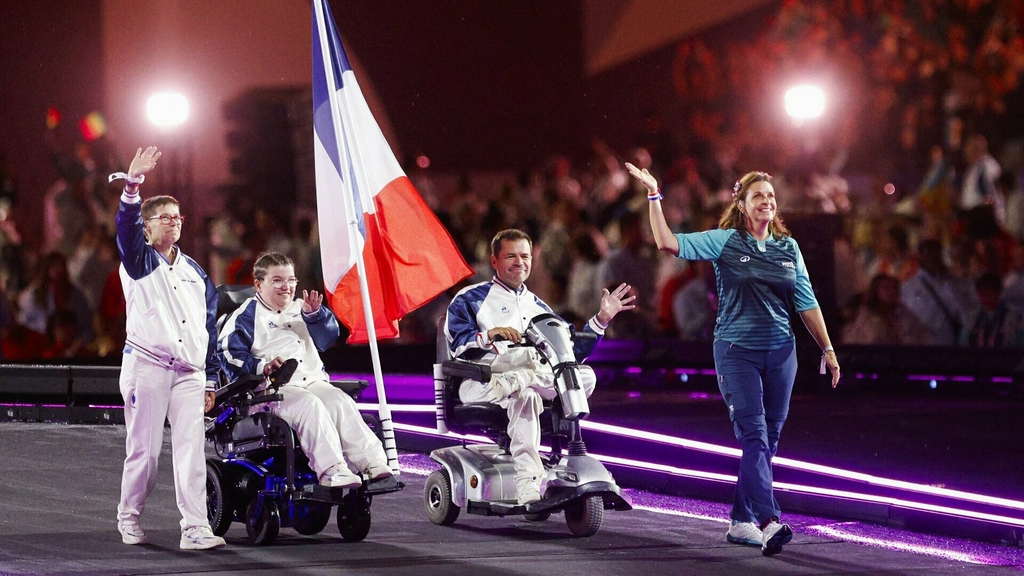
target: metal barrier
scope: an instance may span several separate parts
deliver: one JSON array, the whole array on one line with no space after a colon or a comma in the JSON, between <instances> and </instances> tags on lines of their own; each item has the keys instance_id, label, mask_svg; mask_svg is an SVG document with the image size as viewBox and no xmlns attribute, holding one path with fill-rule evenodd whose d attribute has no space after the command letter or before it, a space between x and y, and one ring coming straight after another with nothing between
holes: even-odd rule
<instances>
[{"instance_id":1,"label":"metal barrier","mask_svg":"<svg viewBox=\"0 0 1024 576\"><path fill-rule=\"evenodd\" d=\"M0 421L62 422L69 423L123 423L123 403L119 390L120 367L99 366L47 365L0 365Z\"/></svg>"}]
</instances>

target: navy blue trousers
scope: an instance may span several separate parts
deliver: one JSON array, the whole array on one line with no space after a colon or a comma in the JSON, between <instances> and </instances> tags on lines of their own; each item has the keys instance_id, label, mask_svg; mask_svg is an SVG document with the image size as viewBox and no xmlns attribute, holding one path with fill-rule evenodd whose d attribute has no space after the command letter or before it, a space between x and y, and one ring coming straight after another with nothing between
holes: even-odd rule
<instances>
[{"instance_id":1,"label":"navy blue trousers","mask_svg":"<svg viewBox=\"0 0 1024 576\"><path fill-rule=\"evenodd\" d=\"M773 477L771 462L776 453L782 428L787 416L797 368L795 344L791 343L780 349L767 351L745 349L725 341L715 341L714 355L719 387L729 411L735 434L742 450L734 503L730 518L742 522L764 523L773 517L779 517L781 512L772 490Z\"/></svg>"}]
</instances>

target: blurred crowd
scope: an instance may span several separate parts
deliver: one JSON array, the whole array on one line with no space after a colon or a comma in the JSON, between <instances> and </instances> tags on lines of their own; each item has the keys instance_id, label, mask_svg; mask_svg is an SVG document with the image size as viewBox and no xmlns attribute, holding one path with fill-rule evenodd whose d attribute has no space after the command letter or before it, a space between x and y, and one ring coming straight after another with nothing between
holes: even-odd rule
<instances>
[{"instance_id":1,"label":"blurred crowd","mask_svg":"<svg viewBox=\"0 0 1024 576\"><path fill-rule=\"evenodd\" d=\"M652 171L663 185L665 212L673 229L683 233L715 227L735 180L749 169L772 172L782 219L831 214L842 223L829 255L833 270L809 270L820 300L835 303L834 339L847 343L1024 347L1024 202L1019 177L1024 167L1024 33L1024 0L821 0L784 3L770 22L742 34L707 34L680 42L665 80L674 86L679 118L649 112L631 144L618 151L596 137L585 159L556 155L533 169L505 179L445 178L412 165L407 172L478 274L465 283L490 279L489 242L496 230L517 226L533 236L535 255L529 287L569 320L582 323L597 310L602 288L629 282L639 300L636 311L618 316L608 332L611 338L711 341L717 307L713 266L707 263L688 263L657 252L650 237L645 191L622 169L625 160ZM34 250L23 244L14 216L19 192L0 167L0 334L4 361L118 355L124 342L124 300L118 276L114 220L120 190L104 177L124 165L101 139L55 156L56 181L45 193L44 246ZM188 223L183 235L198 243L185 251L197 257L218 284L249 284L253 259L263 250L277 250L295 258L300 287L322 287L315 212L269 213L244 192L227 199L228 211ZM825 117L800 123L770 111L767 103L788 79L800 76L826 80L831 104ZM457 285L402 321L402 343L429 343Z\"/></svg>"}]
</instances>

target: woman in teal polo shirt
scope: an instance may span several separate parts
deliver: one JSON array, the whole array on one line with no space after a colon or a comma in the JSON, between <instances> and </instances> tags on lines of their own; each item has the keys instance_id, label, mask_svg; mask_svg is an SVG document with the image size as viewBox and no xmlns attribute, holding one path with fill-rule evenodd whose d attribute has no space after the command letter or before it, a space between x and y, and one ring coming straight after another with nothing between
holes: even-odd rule
<instances>
[{"instance_id":1,"label":"woman in teal polo shirt","mask_svg":"<svg viewBox=\"0 0 1024 576\"><path fill-rule=\"evenodd\" d=\"M799 247L777 214L777 204L770 174L750 171L734 184L733 199L721 217L718 229L688 234L674 234L667 224L660 201L662 197L656 180L649 172L626 163L629 172L647 187L653 235L659 249L684 259L713 261L719 300L714 343L714 353L718 382L742 450L728 542L762 547L764 556L776 554L792 539L792 529L780 521L781 512L773 494L771 464L786 417L797 368L794 334L791 327L790 310L795 310L823 352L822 367L831 370L833 388L837 385L841 372L819 306L815 298Z\"/></svg>"}]
</instances>

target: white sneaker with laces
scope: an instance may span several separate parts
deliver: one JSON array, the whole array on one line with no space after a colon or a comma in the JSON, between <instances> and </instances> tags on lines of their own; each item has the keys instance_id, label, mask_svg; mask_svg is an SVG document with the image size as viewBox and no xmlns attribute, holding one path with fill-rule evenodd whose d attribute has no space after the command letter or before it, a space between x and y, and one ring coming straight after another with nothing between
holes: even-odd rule
<instances>
[{"instance_id":1,"label":"white sneaker with laces","mask_svg":"<svg viewBox=\"0 0 1024 576\"><path fill-rule=\"evenodd\" d=\"M350 471L345 464L338 464L328 469L321 477L320 484L329 488L354 488L359 487L362 483L362 479Z\"/></svg>"},{"instance_id":2,"label":"white sneaker with laces","mask_svg":"<svg viewBox=\"0 0 1024 576\"><path fill-rule=\"evenodd\" d=\"M147 543L147 538L144 532L137 523L118 523L118 529L122 537L123 543L129 545L138 545Z\"/></svg>"},{"instance_id":3,"label":"white sneaker with laces","mask_svg":"<svg viewBox=\"0 0 1024 576\"><path fill-rule=\"evenodd\" d=\"M185 550L203 550L224 547L226 543L224 539L213 534L212 530L208 527L204 526L194 526L183 531L180 540L180 549Z\"/></svg>"},{"instance_id":4,"label":"white sneaker with laces","mask_svg":"<svg viewBox=\"0 0 1024 576\"><path fill-rule=\"evenodd\" d=\"M763 528L762 549L763 556L770 556L781 552L783 546L792 540L793 536L793 531L787 524L783 524L774 518Z\"/></svg>"},{"instance_id":5,"label":"white sneaker with laces","mask_svg":"<svg viewBox=\"0 0 1024 576\"><path fill-rule=\"evenodd\" d=\"M366 477L370 480L377 480L393 476L393 473L390 467L385 463L378 463L376 464L372 464L368 466L365 472Z\"/></svg>"},{"instance_id":6,"label":"white sneaker with laces","mask_svg":"<svg viewBox=\"0 0 1024 576\"><path fill-rule=\"evenodd\" d=\"M736 520L732 520L731 525L726 535L727 542L749 546L762 546L763 533L754 522L740 522Z\"/></svg>"}]
</instances>

